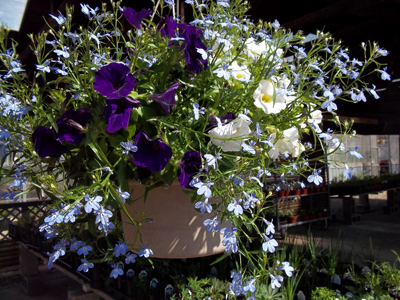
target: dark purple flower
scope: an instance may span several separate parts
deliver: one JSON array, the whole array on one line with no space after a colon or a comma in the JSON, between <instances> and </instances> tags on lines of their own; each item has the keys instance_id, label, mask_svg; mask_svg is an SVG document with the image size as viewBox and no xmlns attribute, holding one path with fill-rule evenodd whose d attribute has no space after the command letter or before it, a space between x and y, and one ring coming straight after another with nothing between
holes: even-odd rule
<instances>
[{"instance_id":1,"label":"dark purple flower","mask_svg":"<svg viewBox=\"0 0 400 300\"><path fill-rule=\"evenodd\" d=\"M62 145L60 141L56 139L56 134L54 130L43 126L38 126L40 127L36 128L32 135L32 141L34 145L35 150L40 157L58 157L65 153L68 149L63 145Z\"/></svg>"},{"instance_id":2,"label":"dark purple flower","mask_svg":"<svg viewBox=\"0 0 400 300\"><path fill-rule=\"evenodd\" d=\"M122 128L125 129L128 127L130 116L131 111L134 107L137 108L139 107L140 103L139 101L128 99L130 98L123 98L116 100L107 100L108 105L104 108L105 114L104 118L108 120L107 131L113 133L117 131Z\"/></svg>"},{"instance_id":3,"label":"dark purple flower","mask_svg":"<svg viewBox=\"0 0 400 300\"><path fill-rule=\"evenodd\" d=\"M189 70L195 73L201 73L202 69L206 70L208 68L208 64L207 59L203 59L201 54L198 51L198 49L202 49L207 52L207 48L204 44L200 38L200 35L202 35L202 31L196 27L188 25L187 24L186 28L185 36L186 34L185 41L186 45L185 50L185 57Z\"/></svg>"},{"instance_id":4,"label":"dark purple flower","mask_svg":"<svg viewBox=\"0 0 400 300\"><path fill-rule=\"evenodd\" d=\"M148 137L143 130L136 135L134 144L139 149L133 155L133 162L138 166L147 168L151 171L160 171L164 169L168 161L172 156L172 148L170 147L164 142L159 138L152 140Z\"/></svg>"},{"instance_id":5,"label":"dark purple flower","mask_svg":"<svg viewBox=\"0 0 400 300\"><path fill-rule=\"evenodd\" d=\"M175 105L175 91L179 86L178 82L176 82L170 86L163 94L154 94L149 96L149 98L161 104L164 109L167 113L168 116L172 111L173 105Z\"/></svg>"},{"instance_id":6,"label":"dark purple flower","mask_svg":"<svg viewBox=\"0 0 400 300\"><path fill-rule=\"evenodd\" d=\"M194 176L201 172L203 166L204 157L201 153L194 151L190 151L185 153L180 163L180 167L177 172L178 177L181 187L188 188L194 188L189 186L190 183ZM206 173L205 169L202 172Z\"/></svg>"},{"instance_id":7,"label":"dark purple flower","mask_svg":"<svg viewBox=\"0 0 400 300\"><path fill-rule=\"evenodd\" d=\"M149 10L143 9L139 12L137 12L133 9L129 7L124 7L120 12L127 20L131 25L137 29L141 29L142 27L142 20L146 18L151 15L152 11L148 9Z\"/></svg>"},{"instance_id":8,"label":"dark purple flower","mask_svg":"<svg viewBox=\"0 0 400 300\"><path fill-rule=\"evenodd\" d=\"M92 114L90 113L89 109L79 109L75 111L71 110L67 111L56 121L58 129L57 138L61 143L65 142L65 141L76 144L79 144L86 135L82 132L84 128L90 120L92 118Z\"/></svg>"},{"instance_id":9,"label":"dark purple flower","mask_svg":"<svg viewBox=\"0 0 400 300\"><path fill-rule=\"evenodd\" d=\"M95 81L92 87L101 94L107 97L108 100L113 99L118 99L126 97L132 91L136 84L136 80L130 72L130 68L124 64L118 63L111 63L107 65L102 67L96 72L95 77Z\"/></svg>"}]
</instances>

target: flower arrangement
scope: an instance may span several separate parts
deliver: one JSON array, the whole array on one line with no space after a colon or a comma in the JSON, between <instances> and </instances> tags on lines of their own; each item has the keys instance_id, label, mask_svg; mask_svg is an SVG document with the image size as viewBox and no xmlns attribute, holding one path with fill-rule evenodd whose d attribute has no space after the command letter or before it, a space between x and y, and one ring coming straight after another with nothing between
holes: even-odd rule
<instances>
[{"instance_id":1,"label":"flower arrangement","mask_svg":"<svg viewBox=\"0 0 400 300\"><path fill-rule=\"evenodd\" d=\"M174 0L159 0L152 9L135 10L112 1L112 11L105 5L95 9L81 3L81 12L89 18L87 27L73 25L73 7L66 7L66 15L51 16L59 25L31 38L37 63L25 66L19 61L15 43L7 40L8 28L0 27L1 76L0 83L0 134L2 155L12 158L13 167L2 167L2 177L13 178L2 198L15 200L24 193L35 190L54 200L54 206L39 228L46 238L56 240L54 250L49 259L49 267L68 251L76 252L83 258L79 270L87 271L98 261L113 261L110 277L116 278L124 273L118 262L133 263L137 257L149 258L154 252L144 245L142 249L130 249L124 240L119 213L126 214L140 239L140 225L147 217L130 216L125 208L141 197L129 188L129 180L135 180L146 186L147 191L161 184L171 185L177 179L183 190L192 196L194 209L211 216L204 224L209 231L220 232L227 256L234 252L243 258L237 260L237 271L233 273L231 290L238 294L254 295L254 282L270 283L273 288L281 286L284 272L290 276L293 269L288 262L276 263L271 256L278 244L273 237L275 230L273 224L265 219L265 200L272 195L263 192L264 182L272 176L279 176L283 182L287 176L300 175L317 185L323 182L317 163L344 146L339 139L332 139L333 130L322 131L323 116L327 116L340 134L352 134L350 123L340 122L335 112L339 101L366 102L365 92L379 99L379 95L362 79L374 71L384 79L391 78L376 60L388 52L374 43L362 45L365 55L362 60L351 59L347 50L327 33L318 32L315 40L305 44L302 33L293 33L281 27L278 21L271 23L253 23L247 18L248 2L241 0L198 1L186 0L193 14L193 21L186 23L177 15ZM245 246L257 238L263 246L250 252ZM227 220L233 223L232 227L223 227ZM257 236L249 235L249 227Z\"/></svg>"}]
</instances>

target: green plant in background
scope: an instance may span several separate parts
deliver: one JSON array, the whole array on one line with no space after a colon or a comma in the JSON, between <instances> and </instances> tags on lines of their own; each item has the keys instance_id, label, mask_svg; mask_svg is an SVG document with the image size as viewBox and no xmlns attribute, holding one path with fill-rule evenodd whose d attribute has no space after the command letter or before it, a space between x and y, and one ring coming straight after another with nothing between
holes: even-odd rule
<instances>
[{"instance_id":1,"label":"green plant in background","mask_svg":"<svg viewBox=\"0 0 400 300\"><path fill-rule=\"evenodd\" d=\"M343 296L339 297L337 297L336 292L326 287L318 287L312 292L311 296L311 300L346 300L347 298Z\"/></svg>"}]
</instances>

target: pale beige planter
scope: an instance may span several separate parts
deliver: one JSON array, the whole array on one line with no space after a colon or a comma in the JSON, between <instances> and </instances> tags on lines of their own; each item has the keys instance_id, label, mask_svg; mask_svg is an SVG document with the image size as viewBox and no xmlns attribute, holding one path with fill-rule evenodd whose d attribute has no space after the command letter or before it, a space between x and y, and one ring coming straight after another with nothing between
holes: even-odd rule
<instances>
[{"instance_id":1,"label":"pale beige planter","mask_svg":"<svg viewBox=\"0 0 400 300\"><path fill-rule=\"evenodd\" d=\"M170 186L160 187L150 191L145 204L143 203L143 199L138 200L132 205L126 205L127 210L134 220L138 220L139 213L145 211L147 217L154 220L150 223L143 222L141 230L142 236L142 242L136 240L136 245L133 245L136 234L137 228L131 225L125 214L121 211L125 239L130 248L134 248L141 249L143 244L154 251L152 257L161 258L187 258L207 256L224 252L225 247L221 245L222 240L222 236L219 232L215 233L207 231L207 227L202 224L207 219L212 219L214 214L201 214L195 210L194 205L191 201L191 197L184 193L177 180ZM133 190L132 198L134 199L144 194L145 187L135 181L132 181L129 188ZM224 225L223 227L231 227L231 224Z\"/></svg>"}]
</instances>

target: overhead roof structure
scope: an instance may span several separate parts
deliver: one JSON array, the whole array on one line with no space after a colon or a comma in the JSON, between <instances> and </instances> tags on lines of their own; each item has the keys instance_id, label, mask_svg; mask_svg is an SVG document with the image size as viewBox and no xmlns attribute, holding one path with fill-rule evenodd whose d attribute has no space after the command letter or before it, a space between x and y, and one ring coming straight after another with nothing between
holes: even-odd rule
<instances>
[{"instance_id":1,"label":"overhead roof structure","mask_svg":"<svg viewBox=\"0 0 400 300\"><path fill-rule=\"evenodd\" d=\"M389 66L387 70L391 77L392 81L383 81L376 75L366 79L376 85L380 100L369 97L367 103L340 103L338 113L341 119L355 119L354 128L359 134L400 134L400 59L400 0L289 0L283 1L249 0L251 7L250 18L256 21L260 19L271 22L277 19L283 27L289 28L294 32L301 30L306 34L311 33L316 33L317 29L331 33L335 39L342 40L349 50L352 57L362 58L361 42L378 41L380 46L388 50L390 54L381 60ZM30 53L28 33L36 33L47 29L46 21L51 25L56 26L56 21L49 17L49 13L58 16L58 11L65 12L65 4L75 4L76 10L80 10L79 1L75 0L28 0L19 31L13 31L10 36L18 41L22 61L30 59ZM144 1L123 1L124 5L138 9L142 7L148 8L153 4L150 0ZM99 6L100 1L94 0L82 1L92 6ZM84 21L84 15L76 14L76 22Z\"/></svg>"}]
</instances>

